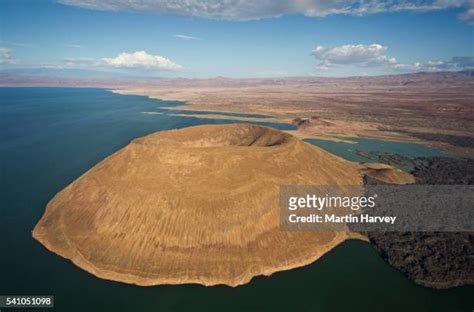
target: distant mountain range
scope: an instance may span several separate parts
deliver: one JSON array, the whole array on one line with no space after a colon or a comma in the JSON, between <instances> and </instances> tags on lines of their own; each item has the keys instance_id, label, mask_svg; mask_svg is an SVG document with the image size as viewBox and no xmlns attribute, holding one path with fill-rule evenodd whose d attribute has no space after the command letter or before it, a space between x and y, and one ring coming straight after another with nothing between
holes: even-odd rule
<instances>
[{"instance_id":1,"label":"distant mountain range","mask_svg":"<svg viewBox=\"0 0 474 312\"><path fill-rule=\"evenodd\" d=\"M116 86L129 85L130 82L139 81L152 81L161 78L157 77L147 77L134 75L122 72L110 71L103 71L80 69L54 68L23 68L19 69L8 69L0 71L0 85L7 86L96 86Z\"/></svg>"},{"instance_id":2,"label":"distant mountain range","mask_svg":"<svg viewBox=\"0 0 474 312\"><path fill-rule=\"evenodd\" d=\"M406 74L375 76L358 76L338 78L324 77L292 77L270 78L250 78L242 79L222 77L198 79L184 78L170 78L139 76L121 72L105 71L99 71L80 69L34 68L22 68L20 69L12 69L0 70L0 86L51 86L104 87L144 86L155 85L161 86L202 87L208 86L219 87L240 87L257 85L271 85L301 83L313 83L345 81L349 80L355 82L376 82L380 84L398 85L423 84L443 81L472 79L474 75L474 70L455 72L427 72Z\"/></svg>"}]
</instances>

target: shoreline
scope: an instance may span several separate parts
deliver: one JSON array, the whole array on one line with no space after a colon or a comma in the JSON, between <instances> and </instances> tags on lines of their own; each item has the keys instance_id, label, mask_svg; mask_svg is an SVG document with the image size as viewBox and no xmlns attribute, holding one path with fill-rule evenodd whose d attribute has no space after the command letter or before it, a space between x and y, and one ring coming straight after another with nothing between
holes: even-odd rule
<instances>
[{"instance_id":1,"label":"shoreline","mask_svg":"<svg viewBox=\"0 0 474 312\"><path fill-rule=\"evenodd\" d=\"M274 108L273 113L258 107L244 103L246 110L241 107L218 101L220 97L213 95L221 91L225 93L227 89L212 88L194 89L189 90L185 88L180 89L148 88L147 89L131 87L127 89L109 89L110 92L125 95L138 95L161 101L182 101L182 106L160 108L167 110L180 110L181 113L175 115L184 117L209 118L218 116L219 119L232 120L262 122L275 122L291 124L295 125L295 120L299 118L305 118L310 121L308 126L297 126L298 129L292 131L293 135L303 139L314 138L331 141L353 137L368 138L407 143L413 143L450 152L465 157L474 157L474 146L470 147L458 146L445 142L422 139L422 138L408 135L409 131L403 128L395 129L386 129L382 119L378 122L365 122L355 121L340 119L333 119L319 118L313 121L310 112ZM449 130L444 130L438 135L450 136L454 138L464 136L465 132ZM261 118L223 115L219 114L257 114L270 116L267 118ZM245 93L245 88L232 88L233 93L239 90ZM201 114L192 114L193 111L207 113L205 117ZM208 97L211 104L204 103ZM245 98L242 102L248 102ZM201 91L204 95L200 96ZM191 113L183 113L187 111Z\"/></svg>"}]
</instances>

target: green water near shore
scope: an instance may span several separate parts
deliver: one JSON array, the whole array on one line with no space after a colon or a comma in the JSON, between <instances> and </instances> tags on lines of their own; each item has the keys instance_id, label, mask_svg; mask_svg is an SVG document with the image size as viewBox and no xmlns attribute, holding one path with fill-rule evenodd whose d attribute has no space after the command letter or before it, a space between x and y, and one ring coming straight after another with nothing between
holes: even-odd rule
<instances>
[{"instance_id":1,"label":"green water near shore","mask_svg":"<svg viewBox=\"0 0 474 312\"><path fill-rule=\"evenodd\" d=\"M99 279L75 266L70 262L50 252L31 237L31 231L43 213L47 202L58 192L99 161L127 144L133 139L156 131L210 123L231 123L232 121L141 114L160 106L171 106L173 102L151 100L146 97L115 94L99 89L43 88L0 88L1 109L0 120L0 161L1 167L0 210L1 230L0 259L0 295L55 295L55 307L52 311L240 311L471 311L474 287L465 287L440 291L428 289L415 285L384 262L369 244L359 241L346 241L312 265L297 269L278 273L270 277L257 277L249 284L235 288L223 286L209 287L194 285L140 287ZM293 129L291 125L263 123L281 129Z\"/></svg>"},{"instance_id":2,"label":"green water near shore","mask_svg":"<svg viewBox=\"0 0 474 312\"><path fill-rule=\"evenodd\" d=\"M367 153L376 153L381 152L400 155L407 157L458 157L455 155L445 151L424 146L419 144L384 140L368 138L351 137L343 139L353 142L353 143L340 142L317 139L305 139L304 141L318 146L333 154L337 155L347 160L355 162L383 162L406 171L411 171L414 169L412 163L406 160L401 160L400 162L390 161L386 159L364 157L364 154L357 152L360 151Z\"/></svg>"}]
</instances>

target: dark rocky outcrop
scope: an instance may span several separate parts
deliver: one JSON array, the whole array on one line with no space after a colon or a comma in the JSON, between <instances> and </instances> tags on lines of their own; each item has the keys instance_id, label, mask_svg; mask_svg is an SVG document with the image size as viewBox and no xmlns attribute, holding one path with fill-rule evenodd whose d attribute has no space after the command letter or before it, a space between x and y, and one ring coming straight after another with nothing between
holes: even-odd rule
<instances>
[{"instance_id":1,"label":"dark rocky outcrop","mask_svg":"<svg viewBox=\"0 0 474 312\"><path fill-rule=\"evenodd\" d=\"M300 117L293 119L292 124L298 127L298 129L302 129L304 130L316 125L330 126L332 123L328 121L324 120L317 116L312 116L308 118L300 118Z\"/></svg>"},{"instance_id":2,"label":"dark rocky outcrop","mask_svg":"<svg viewBox=\"0 0 474 312\"><path fill-rule=\"evenodd\" d=\"M440 289L466 285L474 285L474 233L465 232L370 232L366 234L373 245L388 263L405 274L416 283L428 287ZM474 184L474 159L428 158L418 158L414 160L415 168L413 174L416 178L416 184L445 185ZM368 184L381 183L375 179L367 177L364 182Z\"/></svg>"},{"instance_id":3,"label":"dark rocky outcrop","mask_svg":"<svg viewBox=\"0 0 474 312\"><path fill-rule=\"evenodd\" d=\"M371 242L389 264L401 271L416 283L427 287L440 289L474 284L474 248L473 243L474 237L473 233L457 232L406 232L402 233L394 232L372 232L367 234Z\"/></svg>"},{"instance_id":4,"label":"dark rocky outcrop","mask_svg":"<svg viewBox=\"0 0 474 312\"><path fill-rule=\"evenodd\" d=\"M464 159L442 158L417 158L415 162L415 170L413 174L416 178L417 184L440 185L474 185L474 159Z\"/></svg>"}]
</instances>

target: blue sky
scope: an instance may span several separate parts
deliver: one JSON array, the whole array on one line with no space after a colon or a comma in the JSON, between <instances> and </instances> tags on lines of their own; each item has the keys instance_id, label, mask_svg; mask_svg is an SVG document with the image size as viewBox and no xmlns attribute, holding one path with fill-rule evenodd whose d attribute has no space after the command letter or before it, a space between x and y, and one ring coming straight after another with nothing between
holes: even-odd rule
<instances>
[{"instance_id":1,"label":"blue sky","mask_svg":"<svg viewBox=\"0 0 474 312\"><path fill-rule=\"evenodd\" d=\"M146 0L131 2L124 0L72 0L50 1L2 0L0 4L0 63L4 69L42 67L49 68L101 70L162 77L211 77L220 76L237 77L377 75L421 71L460 70L474 67L473 1L436 1L394 2L388 5L374 0L366 7L356 1L349 0L342 6L323 0L292 1L288 0L262 1L262 6L251 0L246 4L222 4L216 0L203 0L193 6L193 0L176 2L182 6L173 6L165 0L152 1ZM209 2L208 6L200 5Z\"/></svg>"}]
</instances>

